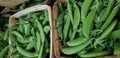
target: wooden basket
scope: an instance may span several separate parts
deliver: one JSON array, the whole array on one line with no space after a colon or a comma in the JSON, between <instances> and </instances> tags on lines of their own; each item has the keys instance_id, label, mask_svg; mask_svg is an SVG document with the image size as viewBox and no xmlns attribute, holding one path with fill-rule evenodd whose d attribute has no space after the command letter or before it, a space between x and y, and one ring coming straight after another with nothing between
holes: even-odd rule
<instances>
[{"instance_id":1,"label":"wooden basket","mask_svg":"<svg viewBox=\"0 0 120 58\"><path fill-rule=\"evenodd\" d=\"M52 45L52 38L53 34L52 31L53 33L52 28L53 30L52 26L52 22L51 11L51 7L47 5L35 5L37 6L30 7L23 10L14 14L11 16L10 15L9 22L9 28L16 25L16 20L15 19L28 14L31 13L39 11L47 10L48 12L49 20L49 24L51 28L50 33L50 57L48 58L53 58L52 54L53 56L53 54L52 50L53 52L52 48L53 50ZM10 38L9 39L9 45L13 43L12 42ZM14 48L10 48L11 53L13 49ZM14 58L12 56L9 58Z\"/></svg>"},{"instance_id":2,"label":"wooden basket","mask_svg":"<svg viewBox=\"0 0 120 58\"><path fill-rule=\"evenodd\" d=\"M57 0L54 4L52 9L53 19L53 24L54 32L53 36L54 34L53 40L54 38L53 42L54 52L56 58L78 58L75 56L71 57L73 56L63 56L61 50L61 42L58 36L57 28L55 26L57 18L58 20L59 14L59 10L57 5L60 3L63 3L64 5L65 1L66 0ZM120 58L120 56L116 56L110 55L112 56L103 56L98 58ZM119 16L120 14L120 10L118 14Z\"/></svg>"}]
</instances>

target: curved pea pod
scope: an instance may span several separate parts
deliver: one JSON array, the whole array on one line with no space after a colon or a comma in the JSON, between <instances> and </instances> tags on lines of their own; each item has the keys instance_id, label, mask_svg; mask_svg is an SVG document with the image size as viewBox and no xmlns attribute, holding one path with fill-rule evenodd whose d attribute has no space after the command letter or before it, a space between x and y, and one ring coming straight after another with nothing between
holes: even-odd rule
<instances>
[{"instance_id":1,"label":"curved pea pod","mask_svg":"<svg viewBox=\"0 0 120 58\"><path fill-rule=\"evenodd\" d=\"M17 37L16 38L18 42L23 44L28 43L32 40L31 39L27 39L29 40L22 38L24 39Z\"/></svg>"},{"instance_id":2,"label":"curved pea pod","mask_svg":"<svg viewBox=\"0 0 120 58\"><path fill-rule=\"evenodd\" d=\"M42 26L40 22L36 19L36 22L38 30L40 33L41 42L44 43L45 41L45 34Z\"/></svg>"},{"instance_id":3,"label":"curved pea pod","mask_svg":"<svg viewBox=\"0 0 120 58\"><path fill-rule=\"evenodd\" d=\"M117 13L120 7L120 2L118 5L114 7L114 8L107 19L103 25L102 24L101 30L104 31L112 21Z\"/></svg>"},{"instance_id":4,"label":"curved pea pod","mask_svg":"<svg viewBox=\"0 0 120 58\"><path fill-rule=\"evenodd\" d=\"M100 51L90 52L83 54L78 54L79 56L83 58L87 58L98 57L107 55L111 54L111 51L106 51L108 50L104 51Z\"/></svg>"},{"instance_id":5,"label":"curved pea pod","mask_svg":"<svg viewBox=\"0 0 120 58\"><path fill-rule=\"evenodd\" d=\"M28 43L29 41L24 39L21 34L16 31L12 31L12 34L16 36L17 41L21 43Z\"/></svg>"},{"instance_id":6,"label":"curved pea pod","mask_svg":"<svg viewBox=\"0 0 120 58\"><path fill-rule=\"evenodd\" d=\"M108 27L99 37L95 40L94 45L95 47L99 42L100 44L100 41L105 39L112 31L116 25L117 23L117 19L115 19Z\"/></svg>"},{"instance_id":7,"label":"curved pea pod","mask_svg":"<svg viewBox=\"0 0 120 58\"><path fill-rule=\"evenodd\" d=\"M4 48L0 53L0 58L4 58L4 57L8 51L9 46L8 48L8 46Z\"/></svg>"},{"instance_id":8,"label":"curved pea pod","mask_svg":"<svg viewBox=\"0 0 120 58\"><path fill-rule=\"evenodd\" d=\"M41 39L40 41L41 38L39 32L36 32L37 43L36 44L36 51L39 52L41 44Z\"/></svg>"},{"instance_id":9,"label":"curved pea pod","mask_svg":"<svg viewBox=\"0 0 120 58\"><path fill-rule=\"evenodd\" d=\"M82 20L86 18L89 8L93 1L94 0L84 0L83 4L82 5L81 12L81 16Z\"/></svg>"},{"instance_id":10,"label":"curved pea pod","mask_svg":"<svg viewBox=\"0 0 120 58\"><path fill-rule=\"evenodd\" d=\"M64 44L67 38L68 33L70 25L70 17L68 15L67 21L66 21L64 26L63 31L64 42Z\"/></svg>"},{"instance_id":11,"label":"curved pea pod","mask_svg":"<svg viewBox=\"0 0 120 58\"><path fill-rule=\"evenodd\" d=\"M39 55L37 53L33 53L26 50L22 48L18 45L17 46L17 51L22 55L28 57L35 57Z\"/></svg>"},{"instance_id":12,"label":"curved pea pod","mask_svg":"<svg viewBox=\"0 0 120 58\"><path fill-rule=\"evenodd\" d=\"M67 0L67 7L69 16L71 20L72 26L73 24L73 16L72 9L72 5L71 5L69 0Z\"/></svg>"},{"instance_id":13,"label":"curved pea pod","mask_svg":"<svg viewBox=\"0 0 120 58\"><path fill-rule=\"evenodd\" d=\"M74 26L73 24L73 29L77 29L79 24L80 24L80 17L81 19L80 15L80 11L78 6L75 2L74 6L75 10L74 8L74 18L73 22Z\"/></svg>"},{"instance_id":14,"label":"curved pea pod","mask_svg":"<svg viewBox=\"0 0 120 58\"><path fill-rule=\"evenodd\" d=\"M23 39L22 35L16 31L12 31L11 33L17 37L22 38Z\"/></svg>"},{"instance_id":15,"label":"curved pea pod","mask_svg":"<svg viewBox=\"0 0 120 58\"><path fill-rule=\"evenodd\" d=\"M30 24L28 23L24 25L24 28L25 36L30 36Z\"/></svg>"},{"instance_id":16,"label":"curved pea pod","mask_svg":"<svg viewBox=\"0 0 120 58\"><path fill-rule=\"evenodd\" d=\"M76 46L81 44L88 40L88 39L82 36L81 37L68 41L67 44L69 46Z\"/></svg>"},{"instance_id":17,"label":"curved pea pod","mask_svg":"<svg viewBox=\"0 0 120 58\"><path fill-rule=\"evenodd\" d=\"M65 54L70 55L70 54L74 54L80 51L90 44L91 40L92 39L88 39L87 41L77 46L68 47L66 48L62 48L62 52Z\"/></svg>"},{"instance_id":18,"label":"curved pea pod","mask_svg":"<svg viewBox=\"0 0 120 58\"><path fill-rule=\"evenodd\" d=\"M120 40L120 30L116 30L112 32L111 32L109 36L108 37L112 39L116 39L119 38Z\"/></svg>"},{"instance_id":19,"label":"curved pea pod","mask_svg":"<svg viewBox=\"0 0 120 58\"><path fill-rule=\"evenodd\" d=\"M91 33L92 26L96 13L96 11L95 10L91 10L91 11L83 22L83 32L84 36L88 38L90 35L90 31Z\"/></svg>"},{"instance_id":20,"label":"curved pea pod","mask_svg":"<svg viewBox=\"0 0 120 58\"><path fill-rule=\"evenodd\" d=\"M108 6L105 11L102 15L100 19L100 22L102 22L106 20L110 13L114 4L115 0L109 0L108 5Z\"/></svg>"},{"instance_id":21,"label":"curved pea pod","mask_svg":"<svg viewBox=\"0 0 120 58\"><path fill-rule=\"evenodd\" d=\"M115 42L114 47L114 55L120 56L120 42Z\"/></svg>"},{"instance_id":22,"label":"curved pea pod","mask_svg":"<svg viewBox=\"0 0 120 58\"><path fill-rule=\"evenodd\" d=\"M50 26L45 26L44 29L45 34L48 34L50 30Z\"/></svg>"}]
</instances>

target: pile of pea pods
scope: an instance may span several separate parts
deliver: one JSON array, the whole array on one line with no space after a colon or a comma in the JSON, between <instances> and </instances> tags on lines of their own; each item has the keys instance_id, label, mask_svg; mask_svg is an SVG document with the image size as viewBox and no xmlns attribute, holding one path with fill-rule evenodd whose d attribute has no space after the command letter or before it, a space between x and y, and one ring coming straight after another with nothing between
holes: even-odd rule
<instances>
[{"instance_id":1,"label":"pile of pea pods","mask_svg":"<svg viewBox=\"0 0 120 58\"><path fill-rule=\"evenodd\" d=\"M15 27L9 28L8 26L9 20L9 15L11 15L18 11L23 10L28 7L30 7L44 2L46 0L28 0L28 1L21 4L17 6L10 8L9 8L8 12L2 13L3 12L8 10L3 10L7 8L0 6L0 58L11 58L9 57L18 58L39 58L37 57L41 58L41 57L45 58L49 56L49 54L50 50L49 52L50 47L49 42L50 44L50 37L49 33L50 35L49 19L47 15L48 15L47 11L46 10L42 12L36 13L32 15L33 14L30 14L26 17L18 18L18 21ZM33 22L36 22L39 21L38 24L39 24L40 21L40 23L42 27L40 28L43 28L44 32L43 34L45 34L45 39L44 37L41 41L40 39L40 32L38 31L37 24L34 28L33 23ZM14 48L11 53L11 47ZM12 44L9 43L10 39L12 42ZM21 52L19 53L18 51L20 50ZM27 54L28 55L23 55L23 54ZM8 15L8 16L4 16L4 15ZM10 31L11 29L12 31L12 32ZM34 25L35 24L37 23L34 23ZM31 32L33 33L28 33ZM38 38L39 36L39 39L36 38ZM36 30L37 28L37 32ZM37 20L38 19L40 20ZM33 21L30 21L31 20ZM28 39L25 39L26 38ZM44 48L46 49L43 49Z\"/></svg>"},{"instance_id":2,"label":"pile of pea pods","mask_svg":"<svg viewBox=\"0 0 120 58\"><path fill-rule=\"evenodd\" d=\"M118 0L83 0L79 1L75 0L66 0L65 3L62 3L62 2L58 4L58 8L60 13L58 18L56 22L56 25L58 33L59 39L62 41L62 45L61 50L64 55L71 55L84 58L89 58L100 57L108 55L113 55L120 56L120 24L119 17L117 17L117 14L119 10L120 6L120 1Z\"/></svg>"},{"instance_id":3,"label":"pile of pea pods","mask_svg":"<svg viewBox=\"0 0 120 58\"><path fill-rule=\"evenodd\" d=\"M50 29L49 22L48 13L45 9L45 11L38 12L29 14L29 15L21 17L17 19L16 18L17 22L16 25L12 27L10 27L10 38L12 42L12 44L11 44L14 49L13 50L11 53L11 56L15 58L19 58L17 57L24 58L31 58L29 57L36 58L44 58L49 57L50 47Z\"/></svg>"}]
</instances>

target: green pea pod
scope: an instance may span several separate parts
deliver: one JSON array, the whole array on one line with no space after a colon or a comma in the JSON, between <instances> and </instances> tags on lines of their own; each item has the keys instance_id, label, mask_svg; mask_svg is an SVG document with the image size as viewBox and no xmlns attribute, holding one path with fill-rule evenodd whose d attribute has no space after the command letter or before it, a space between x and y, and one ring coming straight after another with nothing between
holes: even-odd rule
<instances>
[{"instance_id":1,"label":"green pea pod","mask_svg":"<svg viewBox=\"0 0 120 58\"><path fill-rule=\"evenodd\" d=\"M42 58L43 52L44 43L42 43L40 49L40 51L38 55L38 58Z\"/></svg>"},{"instance_id":2,"label":"green pea pod","mask_svg":"<svg viewBox=\"0 0 120 58\"><path fill-rule=\"evenodd\" d=\"M7 40L9 36L9 31L7 29L4 34L4 40Z\"/></svg>"},{"instance_id":3,"label":"green pea pod","mask_svg":"<svg viewBox=\"0 0 120 58\"><path fill-rule=\"evenodd\" d=\"M74 26L73 24L73 29L77 29L79 24L80 24L80 17L81 19L80 15L80 11L78 6L75 2L74 4L74 9L75 7L74 12L74 18L73 22Z\"/></svg>"},{"instance_id":4,"label":"green pea pod","mask_svg":"<svg viewBox=\"0 0 120 58\"><path fill-rule=\"evenodd\" d=\"M115 42L114 47L114 55L115 55L119 56L120 54L120 42Z\"/></svg>"},{"instance_id":5,"label":"green pea pod","mask_svg":"<svg viewBox=\"0 0 120 58\"><path fill-rule=\"evenodd\" d=\"M72 25L73 25L73 16L72 9L72 5L71 5L69 0L67 0L67 5L68 13L70 17Z\"/></svg>"},{"instance_id":6,"label":"green pea pod","mask_svg":"<svg viewBox=\"0 0 120 58\"><path fill-rule=\"evenodd\" d=\"M60 37L62 41L63 38L63 31L62 33L63 29L63 24L62 26L63 22L63 19L66 13L64 10L62 13L61 12L57 20L56 26L58 30L59 37Z\"/></svg>"},{"instance_id":7,"label":"green pea pod","mask_svg":"<svg viewBox=\"0 0 120 58\"><path fill-rule=\"evenodd\" d=\"M84 0L83 4L82 5L81 12L81 16L82 20L86 18L89 8L93 1L94 0Z\"/></svg>"},{"instance_id":8,"label":"green pea pod","mask_svg":"<svg viewBox=\"0 0 120 58\"><path fill-rule=\"evenodd\" d=\"M8 48L8 46L4 48L0 53L0 58L5 58L3 57L7 54L9 46Z\"/></svg>"},{"instance_id":9,"label":"green pea pod","mask_svg":"<svg viewBox=\"0 0 120 58\"><path fill-rule=\"evenodd\" d=\"M29 40L25 40L22 36L21 34L16 31L12 31L12 33L15 37L16 36L17 41L20 43L27 43L31 41Z\"/></svg>"},{"instance_id":10,"label":"green pea pod","mask_svg":"<svg viewBox=\"0 0 120 58\"><path fill-rule=\"evenodd\" d=\"M16 36L20 38L20 39L24 39L21 34L16 31L12 31L11 33Z\"/></svg>"},{"instance_id":11,"label":"green pea pod","mask_svg":"<svg viewBox=\"0 0 120 58\"><path fill-rule=\"evenodd\" d=\"M117 19L115 19L108 27L99 37L95 40L94 45L95 46L102 40L104 40L112 31L116 25L117 23Z\"/></svg>"},{"instance_id":12,"label":"green pea pod","mask_svg":"<svg viewBox=\"0 0 120 58\"><path fill-rule=\"evenodd\" d=\"M62 48L62 52L65 54L70 55L70 54L74 54L80 51L90 44L91 40L92 39L88 39L87 41L77 46L74 46L66 48Z\"/></svg>"},{"instance_id":13,"label":"green pea pod","mask_svg":"<svg viewBox=\"0 0 120 58\"><path fill-rule=\"evenodd\" d=\"M29 40L22 38L24 39L17 37L16 38L18 42L23 44L28 43L32 40L30 38Z\"/></svg>"},{"instance_id":14,"label":"green pea pod","mask_svg":"<svg viewBox=\"0 0 120 58\"><path fill-rule=\"evenodd\" d=\"M67 21L64 26L63 30L64 40L64 44L67 38L68 33L70 25L70 19L68 15Z\"/></svg>"},{"instance_id":15,"label":"green pea pod","mask_svg":"<svg viewBox=\"0 0 120 58\"><path fill-rule=\"evenodd\" d=\"M117 13L120 7L120 2L118 5L114 7L114 8L105 22L102 26L101 29L103 31L106 29L113 19Z\"/></svg>"},{"instance_id":16,"label":"green pea pod","mask_svg":"<svg viewBox=\"0 0 120 58\"><path fill-rule=\"evenodd\" d=\"M120 38L120 30L116 30L112 32L111 33L108 37L112 39L115 39Z\"/></svg>"},{"instance_id":17,"label":"green pea pod","mask_svg":"<svg viewBox=\"0 0 120 58\"><path fill-rule=\"evenodd\" d=\"M44 29L45 34L47 35L48 34L50 30L50 26L45 26Z\"/></svg>"},{"instance_id":18,"label":"green pea pod","mask_svg":"<svg viewBox=\"0 0 120 58\"><path fill-rule=\"evenodd\" d=\"M18 45L17 46L17 51L22 55L28 57L34 57L38 56L38 54L30 52L22 48Z\"/></svg>"},{"instance_id":19,"label":"green pea pod","mask_svg":"<svg viewBox=\"0 0 120 58\"><path fill-rule=\"evenodd\" d=\"M39 33L37 31L36 33L37 40L36 47L36 51L39 52L41 44L40 38L41 38Z\"/></svg>"},{"instance_id":20,"label":"green pea pod","mask_svg":"<svg viewBox=\"0 0 120 58\"><path fill-rule=\"evenodd\" d=\"M86 37L81 36L81 37L68 41L67 44L69 46L76 46L81 44L88 40L89 39L84 38Z\"/></svg>"},{"instance_id":21,"label":"green pea pod","mask_svg":"<svg viewBox=\"0 0 120 58\"><path fill-rule=\"evenodd\" d=\"M40 33L41 42L44 43L45 39L45 34L42 26L40 22L36 19L36 22L38 30Z\"/></svg>"},{"instance_id":22,"label":"green pea pod","mask_svg":"<svg viewBox=\"0 0 120 58\"><path fill-rule=\"evenodd\" d=\"M108 8L107 6L105 13L104 11L104 15L103 13L102 16L100 20L100 22L102 22L106 20L110 13L114 4L115 0L109 0L108 4Z\"/></svg>"},{"instance_id":23,"label":"green pea pod","mask_svg":"<svg viewBox=\"0 0 120 58\"><path fill-rule=\"evenodd\" d=\"M95 10L91 10L91 11L83 22L83 32L84 36L88 38L90 35L91 30L92 26L96 13L96 11Z\"/></svg>"},{"instance_id":24,"label":"green pea pod","mask_svg":"<svg viewBox=\"0 0 120 58\"><path fill-rule=\"evenodd\" d=\"M57 20L56 27L59 27L62 23L63 25L63 19L66 13L64 10L62 13L61 12Z\"/></svg>"},{"instance_id":25,"label":"green pea pod","mask_svg":"<svg viewBox=\"0 0 120 58\"><path fill-rule=\"evenodd\" d=\"M104 51L100 51L90 52L83 54L78 54L80 57L85 58L90 58L103 56L111 54L111 51L106 51L108 50Z\"/></svg>"},{"instance_id":26,"label":"green pea pod","mask_svg":"<svg viewBox=\"0 0 120 58\"><path fill-rule=\"evenodd\" d=\"M30 24L28 23L24 25L24 27L25 29L24 28L25 36L30 36Z\"/></svg>"}]
</instances>

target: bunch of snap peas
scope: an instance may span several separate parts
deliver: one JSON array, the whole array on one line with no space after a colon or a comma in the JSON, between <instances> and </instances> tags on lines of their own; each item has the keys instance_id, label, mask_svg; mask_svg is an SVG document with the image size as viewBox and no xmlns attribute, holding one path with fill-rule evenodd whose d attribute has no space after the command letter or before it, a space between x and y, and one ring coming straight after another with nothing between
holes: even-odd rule
<instances>
[{"instance_id":1,"label":"bunch of snap peas","mask_svg":"<svg viewBox=\"0 0 120 58\"><path fill-rule=\"evenodd\" d=\"M12 52L10 53L12 57L17 58L44 58L49 57L50 47L49 42L50 44L50 30L49 21L48 14L47 10L39 12L29 14L26 16L18 18L16 25L10 28L11 29L10 34L10 38L12 42L11 46L14 48Z\"/></svg>"},{"instance_id":2,"label":"bunch of snap peas","mask_svg":"<svg viewBox=\"0 0 120 58\"><path fill-rule=\"evenodd\" d=\"M58 31L58 35L61 41L62 41L62 45L61 50L63 54L68 55L77 55L79 57L89 58L94 57L99 57L107 55L120 55L120 22L116 16L118 11L119 11L120 5L120 1L116 0L85 0L81 1L73 0L66 0L66 2L64 3L59 3L58 6L60 13L58 18L56 22L56 26Z\"/></svg>"}]
</instances>

